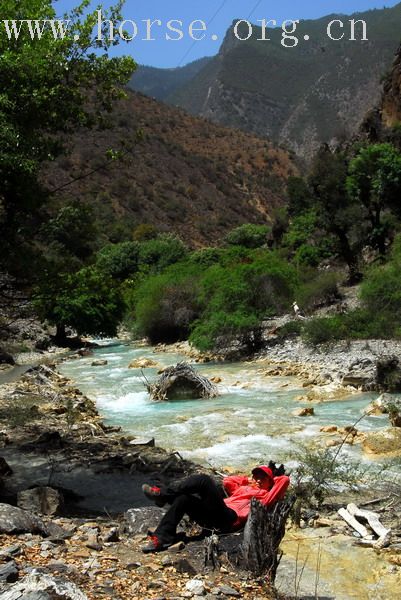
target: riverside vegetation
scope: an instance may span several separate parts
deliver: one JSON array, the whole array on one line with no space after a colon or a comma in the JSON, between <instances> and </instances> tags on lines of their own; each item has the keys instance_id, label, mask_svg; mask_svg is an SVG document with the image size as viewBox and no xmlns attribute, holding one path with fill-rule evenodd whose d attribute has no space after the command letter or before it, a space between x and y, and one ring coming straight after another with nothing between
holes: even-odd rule
<instances>
[{"instance_id":1,"label":"riverside vegetation","mask_svg":"<svg viewBox=\"0 0 401 600\"><path fill-rule=\"evenodd\" d=\"M218 245L196 249L181 241L177 234L161 232L155 222L120 228L118 243L113 233L102 228L91 205L71 197L54 211L54 191L40 169L51 158L68 154L66 137L78 121L86 128L111 125L99 110L118 106L122 85L135 66L130 59L112 60L113 70L100 58L83 54L77 77L70 86L63 85L72 57L83 49L72 40L65 44L46 36L26 47L16 40L7 45L7 63L2 63L4 79L16 60L35 66L29 78L14 77L15 86L6 86L1 111L1 175L6 184L1 191L1 232L5 251L1 257L3 272L25 291L37 314L57 328L56 340L66 344L66 329L72 328L80 335L113 335L122 321L154 342L189 339L199 350L212 350L225 336L249 336L251 349L258 345L256 332L262 320L288 312L295 297L306 314L342 299L337 284L361 282L361 308L334 317L287 325L282 335L301 333L308 342L319 343L341 338L387 338L400 336L399 296L401 288L397 273L401 259L400 224L401 140L397 119L372 139L367 135L335 151L323 146L316 156L308 174L303 179L288 167L280 182L281 203L257 223L244 224L227 231ZM74 16L77 30L89 45L94 15L80 21L86 1ZM53 14L49 3L41 0L29 10L48 16ZM103 82L95 94L82 94L82 86L92 89L94 80ZM26 120L17 119L24 97L30 98L30 105L23 104ZM115 162L125 151L109 150L108 158ZM54 54L58 54L64 69L52 69ZM57 113L49 111L49 88L58 100L51 100ZM11 14L15 3L9 0L2 10ZM132 143L141 143L138 138L126 140L130 152ZM94 169L99 183L103 164ZM272 183L267 177L262 185L268 190ZM3 330L7 330L6 308L3 317ZM118 20L120 4L111 16ZM12 304L4 291L3 304ZM15 143L16 138L24 139L24 145Z\"/></svg>"}]
</instances>

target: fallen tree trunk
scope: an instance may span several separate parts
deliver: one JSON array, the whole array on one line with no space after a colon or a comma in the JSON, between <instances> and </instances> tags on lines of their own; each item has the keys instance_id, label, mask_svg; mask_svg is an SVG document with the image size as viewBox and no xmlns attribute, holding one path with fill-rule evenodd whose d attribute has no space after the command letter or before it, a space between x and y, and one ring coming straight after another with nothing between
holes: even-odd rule
<instances>
[{"instance_id":1,"label":"fallen tree trunk","mask_svg":"<svg viewBox=\"0 0 401 600\"><path fill-rule=\"evenodd\" d=\"M355 517L350 514L346 508L342 508L338 510L338 514L363 538L366 538L370 535L366 527L357 521Z\"/></svg>"},{"instance_id":2,"label":"fallen tree trunk","mask_svg":"<svg viewBox=\"0 0 401 600\"><path fill-rule=\"evenodd\" d=\"M292 507L295 501L295 497L289 497L286 499L277 503L272 507L265 507L260 502L255 499L252 500L250 513L245 527L242 548L242 556L245 563L245 568L256 576L266 575L271 585L274 585L277 569L281 559L282 554L279 549L281 541L284 536L286 522Z\"/></svg>"}]
</instances>

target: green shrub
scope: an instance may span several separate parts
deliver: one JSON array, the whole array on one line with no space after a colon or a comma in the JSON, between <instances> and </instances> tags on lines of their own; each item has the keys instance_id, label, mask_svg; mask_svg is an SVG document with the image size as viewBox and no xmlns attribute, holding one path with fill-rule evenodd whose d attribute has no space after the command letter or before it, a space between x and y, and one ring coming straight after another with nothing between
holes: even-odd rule
<instances>
[{"instance_id":1,"label":"green shrub","mask_svg":"<svg viewBox=\"0 0 401 600\"><path fill-rule=\"evenodd\" d=\"M115 335L124 311L124 305L120 289L111 278L100 272L93 267L87 267L73 274L61 275L59 279L48 282L43 282L35 297L35 303L41 317L62 330L67 326L71 327L80 335L88 335L111 336Z\"/></svg>"},{"instance_id":2,"label":"green shrub","mask_svg":"<svg viewBox=\"0 0 401 600\"><path fill-rule=\"evenodd\" d=\"M139 256L140 244L137 242L123 242L116 244L110 244L102 248L98 253L96 259L96 264L98 269L114 279L124 280L133 275L138 271L139 261Z\"/></svg>"},{"instance_id":3,"label":"green shrub","mask_svg":"<svg viewBox=\"0 0 401 600\"><path fill-rule=\"evenodd\" d=\"M293 218L289 227L283 238L283 247L287 248L295 263L301 265L315 267L323 260L333 255L334 252L332 240L327 235L323 236L320 230L318 216L315 210L311 209L306 212L300 214Z\"/></svg>"},{"instance_id":4,"label":"green shrub","mask_svg":"<svg viewBox=\"0 0 401 600\"><path fill-rule=\"evenodd\" d=\"M334 317L316 318L309 321L305 322L302 334L304 340L308 345L317 346L321 344L332 342L336 340L342 339L344 332L343 328L341 325L341 318L336 316Z\"/></svg>"},{"instance_id":5,"label":"green shrub","mask_svg":"<svg viewBox=\"0 0 401 600\"><path fill-rule=\"evenodd\" d=\"M339 456L341 448L312 448L305 446L300 446L294 456L299 465L292 476L295 493L305 505L320 505L328 493L341 487L353 488L360 483L365 473L360 464L353 461L343 455Z\"/></svg>"},{"instance_id":6,"label":"green shrub","mask_svg":"<svg viewBox=\"0 0 401 600\"><path fill-rule=\"evenodd\" d=\"M204 318L195 323L194 327L189 339L194 346L202 351L212 350L216 348L216 342L219 337L232 336L243 333L258 325L259 320L255 314L247 314L239 310L232 312L227 312L223 310L217 312L213 312L209 318Z\"/></svg>"},{"instance_id":7,"label":"green shrub","mask_svg":"<svg viewBox=\"0 0 401 600\"><path fill-rule=\"evenodd\" d=\"M303 282L297 292L297 299L301 307L305 310L313 310L322 306L331 304L340 298L338 287L339 274L331 272L317 272L311 269L302 272L302 278Z\"/></svg>"},{"instance_id":8,"label":"green shrub","mask_svg":"<svg viewBox=\"0 0 401 600\"><path fill-rule=\"evenodd\" d=\"M272 252L258 250L244 257L242 261L226 264L213 265L204 272L200 284L200 305L202 309L201 316L194 325L190 338L192 343L202 350L213 349L216 337L243 334L247 329L256 327L265 317L282 313L289 309L297 283L297 277L295 269ZM227 254L222 262L229 260Z\"/></svg>"},{"instance_id":9,"label":"green shrub","mask_svg":"<svg viewBox=\"0 0 401 600\"><path fill-rule=\"evenodd\" d=\"M219 262L222 256L223 250L218 248L204 248L197 251L191 253L189 260L194 263L205 267L210 266Z\"/></svg>"},{"instance_id":10,"label":"green shrub","mask_svg":"<svg viewBox=\"0 0 401 600\"><path fill-rule=\"evenodd\" d=\"M139 252L139 263L142 269L161 271L170 265L178 262L186 257L188 251L183 242L177 237L171 234L159 234L156 238L141 242Z\"/></svg>"},{"instance_id":11,"label":"green shrub","mask_svg":"<svg viewBox=\"0 0 401 600\"><path fill-rule=\"evenodd\" d=\"M279 329L278 334L280 338L284 339L288 337L293 337L301 335L303 328L303 321L297 320L288 322Z\"/></svg>"},{"instance_id":12,"label":"green shrub","mask_svg":"<svg viewBox=\"0 0 401 600\"><path fill-rule=\"evenodd\" d=\"M232 230L225 238L226 243L230 245L241 246L254 249L262 246L267 243L267 238L270 228L264 225L244 224Z\"/></svg>"},{"instance_id":13,"label":"green shrub","mask_svg":"<svg viewBox=\"0 0 401 600\"><path fill-rule=\"evenodd\" d=\"M401 301L401 280L400 276L401 264L401 235L398 235L394 243L390 261L386 264L372 268L368 273L361 287L361 299L366 312L370 317L370 333L376 337L399 337L401 325L401 315L400 311Z\"/></svg>"},{"instance_id":14,"label":"green shrub","mask_svg":"<svg viewBox=\"0 0 401 600\"><path fill-rule=\"evenodd\" d=\"M140 334L148 336L152 341L171 341L175 339L182 339L191 333L191 341L201 349L211 349L216 338L223 335L231 335L244 332L248 328L257 326L265 316L280 314L289 309L298 281L295 269L272 252L259 250L250 250L238 247L219 251L211 249L192 254L188 259L169 267L159 274L142 273L142 281L135 292L129 291L131 310L135 315Z\"/></svg>"}]
</instances>

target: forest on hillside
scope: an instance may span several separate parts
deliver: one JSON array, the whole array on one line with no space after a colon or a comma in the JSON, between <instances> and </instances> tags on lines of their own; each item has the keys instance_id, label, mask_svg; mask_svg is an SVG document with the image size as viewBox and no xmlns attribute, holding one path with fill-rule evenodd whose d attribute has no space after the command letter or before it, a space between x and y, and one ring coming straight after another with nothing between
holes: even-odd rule
<instances>
[{"instance_id":1,"label":"forest on hillside","mask_svg":"<svg viewBox=\"0 0 401 600\"><path fill-rule=\"evenodd\" d=\"M315 344L335 339L400 337L401 193L401 126L397 119L375 136L361 135L336 150L323 145L303 178L295 168L288 170L279 181L279 193L283 199L269 216L258 223L254 212L250 223L242 211L241 223L231 228L222 222L219 244L195 248L177 232L165 230L155 214L151 220L127 224L123 214L107 232L94 206L73 195L56 204L54 191L42 173L50 163L70 156L68 141L79 125L83 132L110 128L109 111L116 111L124 93L123 88L135 67L132 58L107 59L107 41L102 54L90 53L94 15L84 16L85 2L74 12L74 30L80 33L80 40L56 41L49 35L26 44L1 38L0 151L0 217L2 289L2 306L11 304L7 285L23 291L37 316L56 328L56 342L65 343L69 328L79 335L114 336L122 323L137 336L146 336L152 342L169 342L188 339L201 350L211 350L223 336L244 335L257 328L264 319L290 312L295 298L306 312L312 314L317 308L341 301L340 286L360 283L360 307L346 313L291 323L282 330L282 336L300 334L309 342ZM23 1L26 16L51 18L55 13L49 0ZM90 173L95 179L106 163L119 164L131 150L128 144L106 150L103 162ZM0 20L12 12L17 2L7 0L0 6ZM116 21L121 17L118 5L109 15ZM277 179L266 178L263 184L268 191ZM2 329L7 329L8 317L3 308ZM189 200L196 204L196 181ZM153 174L156 195L158 173Z\"/></svg>"}]
</instances>

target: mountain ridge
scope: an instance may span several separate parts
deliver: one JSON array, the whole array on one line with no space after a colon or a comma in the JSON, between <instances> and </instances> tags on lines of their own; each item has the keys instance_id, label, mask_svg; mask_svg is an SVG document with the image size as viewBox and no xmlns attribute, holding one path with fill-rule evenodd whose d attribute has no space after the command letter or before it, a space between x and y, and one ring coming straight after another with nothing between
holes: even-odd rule
<instances>
[{"instance_id":1,"label":"mountain ridge","mask_svg":"<svg viewBox=\"0 0 401 600\"><path fill-rule=\"evenodd\" d=\"M322 143L337 144L357 131L366 114L380 99L380 80L391 65L395 51L401 40L398 24L401 20L401 2L394 7L373 10L346 15L333 14L314 20L300 21L296 34L301 40L295 49L281 47L281 28L269 30L270 42L258 42L253 38L246 42L240 42L234 38L232 26L228 30L218 55L208 61L196 75L161 100L179 106L192 114L202 116L216 123L244 130L288 147L304 158L310 159ZM324 31L329 21L336 18L366 20L368 31L368 42L331 41ZM255 38L259 36L260 28L254 27ZM308 33L310 40L306 42L302 37Z\"/></svg>"}]
</instances>

